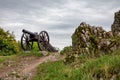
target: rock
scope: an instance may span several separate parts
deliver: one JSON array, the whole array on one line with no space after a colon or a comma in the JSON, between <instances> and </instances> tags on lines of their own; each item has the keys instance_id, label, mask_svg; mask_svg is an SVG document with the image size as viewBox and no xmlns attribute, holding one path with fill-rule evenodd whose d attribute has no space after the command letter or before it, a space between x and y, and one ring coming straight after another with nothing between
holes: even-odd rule
<instances>
[{"instance_id":1,"label":"rock","mask_svg":"<svg viewBox=\"0 0 120 80\"><path fill-rule=\"evenodd\" d=\"M112 30L113 35L116 36L120 34L120 11L119 11L115 13L114 21L111 28Z\"/></svg>"},{"instance_id":2,"label":"rock","mask_svg":"<svg viewBox=\"0 0 120 80\"><path fill-rule=\"evenodd\" d=\"M72 52L71 50L70 54L67 55L65 63L67 61L71 62L68 60L70 59L71 61L71 56L74 56L75 58L79 56L80 55L86 55L86 54L91 56L92 55L94 56L92 57L97 56L101 56L103 54L108 54L113 52L117 49L120 48L120 11L119 11L115 13L115 20L113 24L112 23L111 31L108 31L108 32L104 30L101 26L92 26L84 22L81 22L79 26L74 30L76 31L72 34L71 38L72 36Z\"/></svg>"},{"instance_id":3,"label":"rock","mask_svg":"<svg viewBox=\"0 0 120 80\"><path fill-rule=\"evenodd\" d=\"M117 49L116 46L117 45L112 43L114 42L111 41L113 38L113 31L108 31L110 32L105 31L102 27L90 26L92 25L87 24L84 22L82 22L75 31L72 36L72 48L76 55L77 54L82 54L80 55L88 54L97 53L98 51L101 52L105 52L103 53L110 52L111 52ZM118 44L119 46L120 48L120 43ZM116 40L114 41L119 41L120 40ZM115 29L116 31L116 26ZM118 19L117 20L118 22ZM115 42L116 43L118 42Z\"/></svg>"},{"instance_id":4,"label":"rock","mask_svg":"<svg viewBox=\"0 0 120 80\"><path fill-rule=\"evenodd\" d=\"M44 56L49 55L49 52L45 51L40 51Z\"/></svg>"}]
</instances>

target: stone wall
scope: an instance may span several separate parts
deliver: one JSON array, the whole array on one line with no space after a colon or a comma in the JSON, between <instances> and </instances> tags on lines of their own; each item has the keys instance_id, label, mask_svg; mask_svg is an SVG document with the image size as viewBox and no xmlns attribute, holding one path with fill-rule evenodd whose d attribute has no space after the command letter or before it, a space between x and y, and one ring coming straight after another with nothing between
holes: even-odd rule
<instances>
[{"instance_id":1,"label":"stone wall","mask_svg":"<svg viewBox=\"0 0 120 80\"><path fill-rule=\"evenodd\" d=\"M114 17L115 19L112 25L111 29L112 30L108 32L106 31L101 27L92 26L88 24L87 24L84 22L81 23L75 31L72 36L72 46L73 50L75 53L76 54L91 54L96 53L98 54L102 52L104 53L108 53L112 52L118 48L120 44L120 36L118 35L120 31L120 11L119 11L115 13L115 17Z\"/></svg>"},{"instance_id":2,"label":"stone wall","mask_svg":"<svg viewBox=\"0 0 120 80\"><path fill-rule=\"evenodd\" d=\"M75 31L75 32L72 36L72 44L73 50L74 50L76 54L84 54L88 53L86 54L97 53L99 51L105 52L112 51L113 51L114 48L115 50L115 40L111 38L113 38L112 32L111 31L107 32L101 27L97 27L93 26L90 25L85 23L86 22L82 22Z\"/></svg>"},{"instance_id":3,"label":"stone wall","mask_svg":"<svg viewBox=\"0 0 120 80\"><path fill-rule=\"evenodd\" d=\"M120 30L120 11L119 11L115 13L115 19L113 24L111 28L111 31L108 32L104 30L101 26L92 26L88 24L87 24L84 22L80 23L80 24L75 30L75 31L71 37L72 37L72 46L70 46L66 49L64 53L66 54L65 63L74 62L76 56L77 58L80 55L85 55L86 57L86 53L89 57L98 57L104 54L115 54L111 52L113 52L119 48L120 48L120 34L119 36Z\"/></svg>"},{"instance_id":4,"label":"stone wall","mask_svg":"<svg viewBox=\"0 0 120 80\"><path fill-rule=\"evenodd\" d=\"M103 28L98 26L96 27L97 26L92 26L88 24L87 24L84 22L81 23L75 31L72 36L72 48L76 55L77 54L82 54L80 55L87 54L91 54L95 53L93 54L106 53L110 53L114 51L115 50L120 47L120 34L119 36L120 32L120 11L119 11L115 13L115 17L114 17L115 19L113 25L112 23L111 31L108 32L103 29Z\"/></svg>"}]
</instances>

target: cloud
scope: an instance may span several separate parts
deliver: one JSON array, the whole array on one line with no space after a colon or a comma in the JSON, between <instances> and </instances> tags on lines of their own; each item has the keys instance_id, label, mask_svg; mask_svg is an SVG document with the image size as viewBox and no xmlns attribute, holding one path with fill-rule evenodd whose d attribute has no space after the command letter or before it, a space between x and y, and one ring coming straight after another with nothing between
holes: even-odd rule
<instances>
[{"instance_id":1,"label":"cloud","mask_svg":"<svg viewBox=\"0 0 120 80\"><path fill-rule=\"evenodd\" d=\"M16 37L17 41L18 39L19 41L22 34L22 29L26 29L31 31L34 32L39 32L43 30L44 30L48 31L51 40L51 44L62 49L64 46L71 45L71 36L75 29L80 23L81 22L86 22L92 25L99 26L104 26L102 27L108 31L109 31L113 22L114 14L114 12L118 11L120 8L120 1L116 0L56 0L58 1L54 0L0 0L0 26L7 30L14 31L14 33Z\"/></svg>"}]
</instances>

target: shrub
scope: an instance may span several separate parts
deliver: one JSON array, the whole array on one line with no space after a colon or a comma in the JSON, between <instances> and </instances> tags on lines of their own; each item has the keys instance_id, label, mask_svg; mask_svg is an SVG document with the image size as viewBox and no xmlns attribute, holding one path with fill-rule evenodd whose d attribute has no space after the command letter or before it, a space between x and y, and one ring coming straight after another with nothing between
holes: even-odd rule
<instances>
[{"instance_id":1,"label":"shrub","mask_svg":"<svg viewBox=\"0 0 120 80\"><path fill-rule=\"evenodd\" d=\"M67 54L72 51L72 46L68 46L64 47L62 51L59 53L63 54Z\"/></svg>"},{"instance_id":2,"label":"shrub","mask_svg":"<svg viewBox=\"0 0 120 80\"><path fill-rule=\"evenodd\" d=\"M19 51L19 47L18 44L15 39L14 34L9 32L10 31L4 31L1 27L0 30L0 55L6 55L15 54Z\"/></svg>"},{"instance_id":3,"label":"shrub","mask_svg":"<svg viewBox=\"0 0 120 80\"><path fill-rule=\"evenodd\" d=\"M65 59L64 62L66 63L70 63L74 62L75 58L72 48L72 46L66 46L68 47L64 47L64 49L60 52L63 56L63 53L65 55Z\"/></svg>"}]
</instances>

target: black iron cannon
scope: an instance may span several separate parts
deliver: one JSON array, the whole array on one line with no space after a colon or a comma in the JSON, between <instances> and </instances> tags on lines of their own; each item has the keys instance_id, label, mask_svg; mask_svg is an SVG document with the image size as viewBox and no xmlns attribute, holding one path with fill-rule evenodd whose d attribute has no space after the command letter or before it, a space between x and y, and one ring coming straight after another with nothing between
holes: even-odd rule
<instances>
[{"instance_id":1,"label":"black iron cannon","mask_svg":"<svg viewBox=\"0 0 120 80\"><path fill-rule=\"evenodd\" d=\"M39 34L35 32L36 33L31 32L27 30L23 29L22 31L23 33L21 39L21 45L22 49L26 51L27 50L31 50L33 47L33 42L37 42L38 46L40 51L47 51L56 52L57 50L49 43L50 39L49 41L49 36L47 32L48 31L41 31Z\"/></svg>"}]
</instances>

